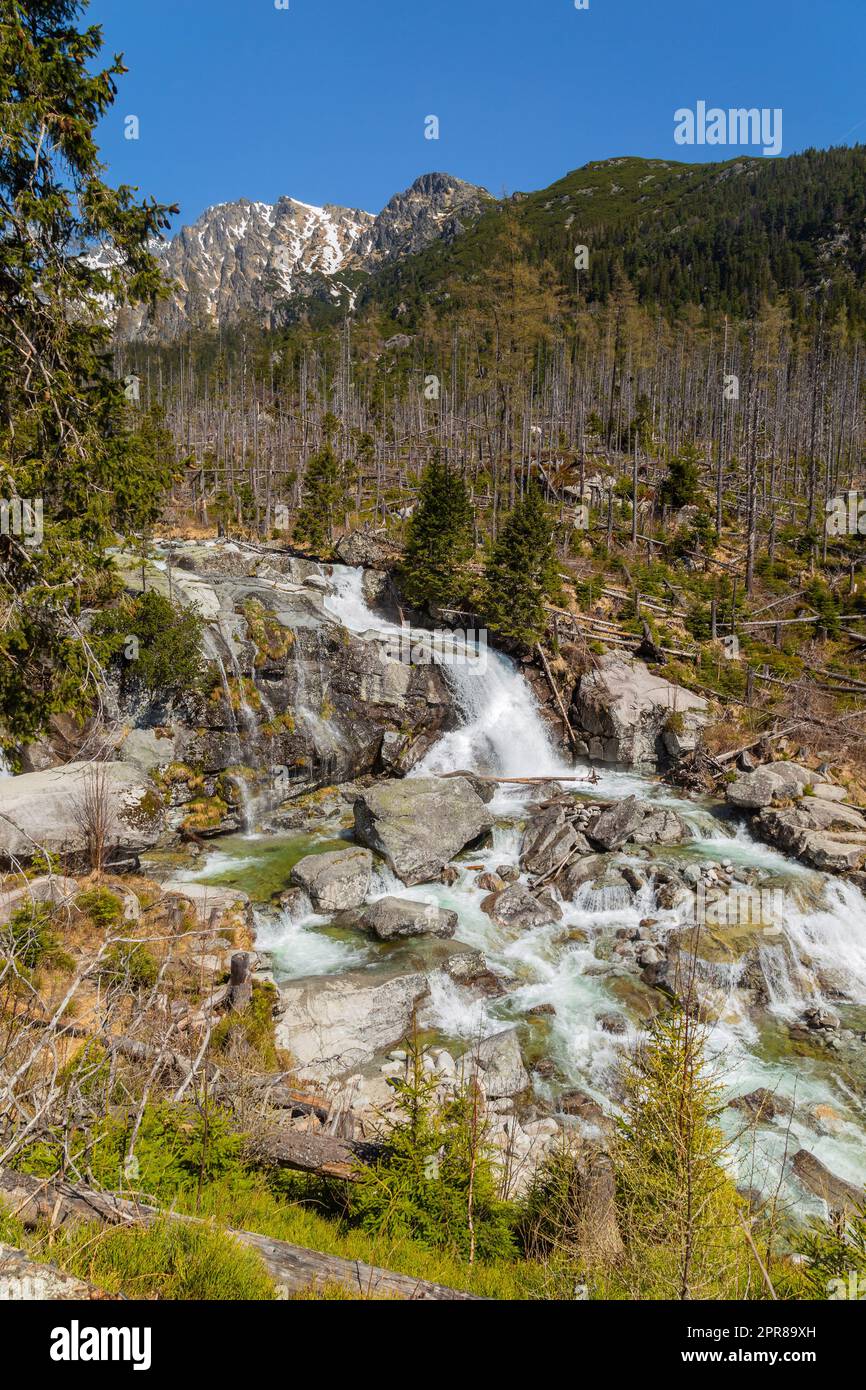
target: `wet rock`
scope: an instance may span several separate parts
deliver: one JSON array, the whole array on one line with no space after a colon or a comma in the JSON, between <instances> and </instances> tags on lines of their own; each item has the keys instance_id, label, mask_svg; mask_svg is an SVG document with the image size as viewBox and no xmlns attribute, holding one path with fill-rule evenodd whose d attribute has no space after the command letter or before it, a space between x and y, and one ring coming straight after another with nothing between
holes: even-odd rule
<instances>
[{"instance_id":1,"label":"wet rock","mask_svg":"<svg viewBox=\"0 0 866 1390\"><path fill-rule=\"evenodd\" d=\"M625 1035L628 1031L628 1023L624 1015L616 1011L609 1011L597 1016L596 1022L602 1030L613 1035Z\"/></svg>"},{"instance_id":2,"label":"wet rock","mask_svg":"<svg viewBox=\"0 0 866 1390\"><path fill-rule=\"evenodd\" d=\"M483 1085L486 1096L490 1099L498 1099L515 1096L528 1088L530 1080L522 1059L517 1028L509 1028L480 1041L472 1049L470 1064L477 1072Z\"/></svg>"},{"instance_id":3,"label":"wet rock","mask_svg":"<svg viewBox=\"0 0 866 1390\"><path fill-rule=\"evenodd\" d=\"M647 965L642 969L640 977L643 983L654 989L659 990L673 998L677 996L679 985L679 980L676 961L668 958L664 958L659 961Z\"/></svg>"},{"instance_id":4,"label":"wet rock","mask_svg":"<svg viewBox=\"0 0 866 1390\"><path fill-rule=\"evenodd\" d=\"M505 881L497 873L486 872L478 875L475 882L477 887L488 893L496 893L502 891L506 885Z\"/></svg>"},{"instance_id":5,"label":"wet rock","mask_svg":"<svg viewBox=\"0 0 866 1390\"><path fill-rule=\"evenodd\" d=\"M762 1122L769 1122L780 1116L787 1116L793 1113L793 1106L791 1102L777 1093L766 1088L758 1088L753 1091L730 1101L731 1107L740 1110Z\"/></svg>"},{"instance_id":6,"label":"wet rock","mask_svg":"<svg viewBox=\"0 0 866 1390\"><path fill-rule=\"evenodd\" d=\"M845 1125L845 1120L831 1105L818 1103L810 1107L807 1113L809 1123L820 1133L826 1135L835 1135L844 1131Z\"/></svg>"},{"instance_id":7,"label":"wet rock","mask_svg":"<svg viewBox=\"0 0 866 1390\"><path fill-rule=\"evenodd\" d=\"M506 884L516 882L519 878L520 872L516 865L504 864L497 866L495 871L498 877Z\"/></svg>"},{"instance_id":8,"label":"wet rock","mask_svg":"<svg viewBox=\"0 0 866 1390\"><path fill-rule=\"evenodd\" d=\"M604 763L655 769L663 768L696 746L700 732L707 720L707 700L650 672L642 662L611 653L600 657L595 668L581 677L574 692L571 713L574 726L587 739L591 758Z\"/></svg>"},{"instance_id":9,"label":"wet rock","mask_svg":"<svg viewBox=\"0 0 866 1390\"><path fill-rule=\"evenodd\" d=\"M453 856L488 832L494 823L489 811L465 778L418 778L380 782L362 792L354 807L356 839L383 855L391 869L408 885L436 879Z\"/></svg>"},{"instance_id":10,"label":"wet rock","mask_svg":"<svg viewBox=\"0 0 866 1390\"><path fill-rule=\"evenodd\" d=\"M827 1203L831 1211L838 1210L851 1210L863 1204L864 1198L864 1190L834 1175L814 1154L802 1149L793 1155L792 1169L804 1187Z\"/></svg>"},{"instance_id":11,"label":"wet rock","mask_svg":"<svg viewBox=\"0 0 866 1390\"><path fill-rule=\"evenodd\" d=\"M508 986L505 980L490 968L482 952L468 948L463 948L451 955L441 966L444 973L457 984L470 988L474 994L489 998L500 998L508 993Z\"/></svg>"},{"instance_id":12,"label":"wet rock","mask_svg":"<svg viewBox=\"0 0 866 1390\"><path fill-rule=\"evenodd\" d=\"M644 886L646 881L643 875L629 865L624 865L621 869L622 876L631 889L636 893Z\"/></svg>"},{"instance_id":13,"label":"wet rock","mask_svg":"<svg viewBox=\"0 0 866 1390\"><path fill-rule=\"evenodd\" d=\"M672 810L655 805L632 796L604 811L589 829L589 837L593 844L609 852L628 843L642 845L667 845L681 843L692 838L692 832L682 817Z\"/></svg>"},{"instance_id":14,"label":"wet rock","mask_svg":"<svg viewBox=\"0 0 866 1390\"><path fill-rule=\"evenodd\" d=\"M484 803L489 804L497 793L497 785L495 781L490 780L471 771L459 770L456 775L466 780Z\"/></svg>"},{"instance_id":15,"label":"wet rock","mask_svg":"<svg viewBox=\"0 0 866 1390\"><path fill-rule=\"evenodd\" d=\"M795 806L778 809L768 808L761 811L754 823L757 833L765 840L787 853L793 854L817 869L827 872L842 872L861 869L866 863L866 820L855 808L814 797L806 797Z\"/></svg>"},{"instance_id":16,"label":"wet rock","mask_svg":"<svg viewBox=\"0 0 866 1390\"><path fill-rule=\"evenodd\" d=\"M361 925L372 932L381 940L387 941L425 935L446 938L454 937L458 922L458 914L430 903L394 897L386 897L376 901L365 909L359 920Z\"/></svg>"},{"instance_id":17,"label":"wet rock","mask_svg":"<svg viewBox=\"0 0 866 1390\"><path fill-rule=\"evenodd\" d=\"M597 854L578 859L569 865L557 879L557 886L564 899L573 900L584 885L594 881L603 876L607 867L607 858L603 855Z\"/></svg>"},{"instance_id":18,"label":"wet rock","mask_svg":"<svg viewBox=\"0 0 866 1390\"><path fill-rule=\"evenodd\" d=\"M459 871L454 865L447 865L442 870L439 877L441 882L448 886L452 886L456 883L460 876Z\"/></svg>"},{"instance_id":19,"label":"wet rock","mask_svg":"<svg viewBox=\"0 0 866 1390\"><path fill-rule=\"evenodd\" d=\"M372 873L372 855L368 850L357 847L306 856L295 865L291 873L291 881L305 891L316 909L323 912L335 912L360 906L368 894Z\"/></svg>"},{"instance_id":20,"label":"wet rock","mask_svg":"<svg viewBox=\"0 0 866 1390\"><path fill-rule=\"evenodd\" d=\"M520 930L525 930L545 925L560 918L562 913L555 903L537 898L520 883L513 883L500 892L490 894L481 902L481 909L500 926Z\"/></svg>"},{"instance_id":21,"label":"wet rock","mask_svg":"<svg viewBox=\"0 0 866 1390\"><path fill-rule=\"evenodd\" d=\"M599 1103L585 1091L575 1088L563 1092L559 1099L559 1107L562 1113L575 1117L587 1124L602 1127L607 1121L603 1110Z\"/></svg>"},{"instance_id":22,"label":"wet rock","mask_svg":"<svg viewBox=\"0 0 866 1390\"><path fill-rule=\"evenodd\" d=\"M618 928L615 933L615 937L621 940L633 942L638 940L641 934L639 928L631 926Z\"/></svg>"},{"instance_id":23,"label":"wet rock","mask_svg":"<svg viewBox=\"0 0 866 1390\"><path fill-rule=\"evenodd\" d=\"M802 1021L809 1030L832 1031L840 1030L841 1024L839 1016L829 1009L817 1006L807 1009L804 1013Z\"/></svg>"},{"instance_id":24,"label":"wet rock","mask_svg":"<svg viewBox=\"0 0 866 1390\"><path fill-rule=\"evenodd\" d=\"M636 957L638 964L643 968L659 966L665 959L664 953L657 947L649 943L640 946L636 953Z\"/></svg>"},{"instance_id":25,"label":"wet rock","mask_svg":"<svg viewBox=\"0 0 866 1390\"><path fill-rule=\"evenodd\" d=\"M312 905L305 891L298 887L290 887L279 894L278 902L281 909L287 913L291 919L297 920L308 914L311 910Z\"/></svg>"},{"instance_id":26,"label":"wet rock","mask_svg":"<svg viewBox=\"0 0 866 1390\"><path fill-rule=\"evenodd\" d=\"M585 836L566 820L564 812L557 807L535 816L524 833L520 853L521 867L525 872L538 876L550 874L572 856L589 854L593 850Z\"/></svg>"}]
</instances>

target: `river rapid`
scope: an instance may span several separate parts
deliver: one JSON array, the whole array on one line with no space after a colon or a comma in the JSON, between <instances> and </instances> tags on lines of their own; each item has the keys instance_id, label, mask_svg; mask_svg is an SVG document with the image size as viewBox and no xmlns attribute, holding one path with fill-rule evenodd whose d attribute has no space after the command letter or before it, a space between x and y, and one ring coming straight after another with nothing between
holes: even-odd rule
<instances>
[{"instance_id":1,"label":"river rapid","mask_svg":"<svg viewBox=\"0 0 866 1390\"><path fill-rule=\"evenodd\" d=\"M445 664L459 718L457 726L441 736L410 776L468 770L500 776L570 778L563 786L592 802L617 800L633 794L672 806L689 822L696 838L685 847L652 853L683 865L711 863L754 872L782 904L759 951L769 1001L758 1010L747 1006L737 959L702 964L702 990L712 1006L707 1048L727 1097L736 1098L763 1086L794 1106L791 1113L742 1134L744 1115L739 1109L726 1109L722 1121L733 1138L737 1182L766 1196L775 1191L801 1215L825 1210L789 1173L789 1157L806 1147L841 1179L866 1184L866 1044L837 1054L792 1044L788 1029L810 1006L830 1006L855 1033L866 1031L866 900L851 884L813 871L757 842L716 806L677 795L652 777L573 764L557 750L530 685L512 660L488 647L478 659ZM459 856L457 881L406 888L385 866L378 867L370 900L387 894L429 900L459 913L457 940L479 949L511 986L503 999L476 998L443 973L432 974L428 1020L445 1041L474 1039L520 1020L528 1061L543 1057L554 1063L556 1079L534 1073L537 1097L554 1102L564 1083L586 1090L608 1110L616 1111L616 1066L650 1010L650 991L616 960L617 931L652 917L660 934L683 925L682 909L660 909L650 883L634 894L618 887L583 885L574 901L561 902L562 921L517 933L499 928L480 908L486 892L477 886L478 870L518 865L522 829L534 788L501 784L491 805L496 821L491 847ZM299 919L270 911L258 916L258 946L270 954L276 979L318 976L373 962L382 947L312 914ZM287 883L287 870L316 840L264 830L220 841L189 877L243 887L256 902ZM366 603L362 570L337 565L322 571L330 586L324 607L349 632L399 644L404 634ZM610 1033L598 1021L615 1009L628 1020L625 1033ZM323 829L318 847L331 849L347 834L336 825ZM635 867L646 866L646 852L634 857Z\"/></svg>"}]
</instances>

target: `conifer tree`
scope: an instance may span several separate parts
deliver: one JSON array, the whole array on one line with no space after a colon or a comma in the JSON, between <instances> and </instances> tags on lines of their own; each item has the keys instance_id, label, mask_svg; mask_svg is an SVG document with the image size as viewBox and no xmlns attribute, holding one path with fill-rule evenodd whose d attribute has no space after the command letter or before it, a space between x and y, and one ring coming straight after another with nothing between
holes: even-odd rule
<instances>
[{"instance_id":1,"label":"conifer tree","mask_svg":"<svg viewBox=\"0 0 866 1390\"><path fill-rule=\"evenodd\" d=\"M303 500L295 524L295 536L317 550L332 542L335 523L342 509L341 505L344 495L343 469L330 442L326 441L308 462L304 478Z\"/></svg>"},{"instance_id":2,"label":"conifer tree","mask_svg":"<svg viewBox=\"0 0 866 1390\"><path fill-rule=\"evenodd\" d=\"M121 308L153 302L163 286L158 264L147 247L176 209L135 200L131 187L111 188L104 180L93 131L115 100L115 78L126 71L119 56L105 70L93 69L103 41L99 27L79 28L85 0L0 0L0 461L0 494L15 519L24 503L38 502L42 512L41 533L27 536L12 522L0 537L0 738L33 737L56 710L88 707L96 694L93 665L77 616L80 605L97 602L108 577L102 549L115 532L136 530L149 523L170 474L170 461L156 464L150 440L136 435L122 384L113 373L107 303Z\"/></svg>"},{"instance_id":3,"label":"conifer tree","mask_svg":"<svg viewBox=\"0 0 866 1390\"><path fill-rule=\"evenodd\" d=\"M659 495L662 503L678 509L696 501L700 495L700 452L693 444L684 446L680 454L670 460L667 475L662 482Z\"/></svg>"},{"instance_id":4,"label":"conifer tree","mask_svg":"<svg viewBox=\"0 0 866 1390\"><path fill-rule=\"evenodd\" d=\"M473 553L473 510L463 478L437 458L426 468L421 484L418 506L411 520L401 575L404 590L411 603L449 604L463 599L466 587L466 563Z\"/></svg>"},{"instance_id":5,"label":"conifer tree","mask_svg":"<svg viewBox=\"0 0 866 1390\"><path fill-rule=\"evenodd\" d=\"M396 1108L383 1135L385 1152L375 1167L360 1167L349 1193L351 1217L371 1234L413 1239L430 1248L445 1248L471 1261L513 1256L515 1209L497 1196L495 1171L491 1161L483 1111L471 1081L443 1104L436 1101L441 1079L428 1075L424 1068L424 1050L414 1036L408 1040L407 1076L389 1081L396 1095Z\"/></svg>"},{"instance_id":6,"label":"conifer tree","mask_svg":"<svg viewBox=\"0 0 866 1390\"><path fill-rule=\"evenodd\" d=\"M626 1098L614 1152L619 1220L634 1284L633 1296L683 1299L725 1296L748 1259L740 1222L741 1200L725 1167L729 1146L717 1122L725 1103L718 1082L709 1069L704 1053L705 1031L690 1008L679 1003L654 1018L645 1039L623 1065L621 1077Z\"/></svg>"},{"instance_id":7,"label":"conifer tree","mask_svg":"<svg viewBox=\"0 0 866 1390\"><path fill-rule=\"evenodd\" d=\"M528 645L538 642L545 629L545 601L558 595L559 590L558 565L555 552L553 522L538 486L533 482L505 521L488 557L482 593L483 612L491 628L502 637Z\"/></svg>"}]
</instances>

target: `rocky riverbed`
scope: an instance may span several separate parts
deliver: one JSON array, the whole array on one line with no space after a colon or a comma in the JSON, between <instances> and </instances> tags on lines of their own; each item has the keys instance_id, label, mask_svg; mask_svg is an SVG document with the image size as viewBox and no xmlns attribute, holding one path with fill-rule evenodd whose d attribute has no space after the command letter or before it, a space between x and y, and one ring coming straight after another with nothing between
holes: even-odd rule
<instances>
[{"instance_id":1,"label":"rocky riverbed","mask_svg":"<svg viewBox=\"0 0 866 1390\"><path fill-rule=\"evenodd\" d=\"M863 898L866 822L827 771L782 761L737 773L717 803L675 795L656 775L698 739L707 702L660 680L639 663L605 658L568 693L571 715L584 740L576 766L526 672L491 650L485 664L416 664L398 658L399 615L386 570L324 566L279 553L211 543L161 549L147 568L117 557L131 588L146 582L195 606L207 619L213 689L175 704L117 696L109 769L116 867L140 865L209 922L214 911L247 914L254 926L257 971L278 984L277 1042L291 1054L298 1079L327 1093L346 1133L369 1137L393 1100L388 1081L405 1067L405 1036L414 1028L429 1045L424 1063L444 1091L473 1075L486 1094L502 1162L519 1188L540 1155L564 1136L601 1156L618 1101L617 1064L645 1021L669 999L693 988L730 1101L728 1128L739 1140L741 1186L770 1194L778 1186L799 1210L814 1210L866 1181L866 902ZM25 750L26 774L0 781L0 852L14 865L44 846L74 865L86 848L80 817L81 765L58 766L56 749L48 742ZM220 979L228 966L217 936L201 960Z\"/></svg>"}]
</instances>

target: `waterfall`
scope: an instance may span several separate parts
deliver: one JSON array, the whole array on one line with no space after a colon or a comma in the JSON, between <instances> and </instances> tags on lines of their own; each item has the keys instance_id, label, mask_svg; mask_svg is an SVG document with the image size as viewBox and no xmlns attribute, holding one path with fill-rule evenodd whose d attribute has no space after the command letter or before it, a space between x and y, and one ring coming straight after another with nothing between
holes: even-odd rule
<instances>
[{"instance_id":1,"label":"waterfall","mask_svg":"<svg viewBox=\"0 0 866 1390\"><path fill-rule=\"evenodd\" d=\"M210 657L215 663L218 670L228 717L231 743L233 754L239 764L245 762L241 731L235 712L231 690L223 658L218 645L209 628L204 628L204 643ZM253 714L245 702L239 668L231 640L225 633L220 622L218 629L221 640L229 654L237 680L238 698L242 705L245 727L249 731L251 721L255 723ZM237 791L242 824L246 831L253 830L253 807L245 780L239 773L232 781Z\"/></svg>"},{"instance_id":2,"label":"waterfall","mask_svg":"<svg viewBox=\"0 0 866 1390\"><path fill-rule=\"evenodd\" d=\"M516 664L501 652L486 648L480 660L476 649L458 637L452 643L453 661L441 667L452 689L461 720L460 727L444 734L414 771L416 775L434 775L459 769L518 776L573 775L573 764L555 749L535 695ZM372 612L363 594L363 571L336 566L330 579L335 592L325 597L325 608L345 626L357 634L369 633L397 641L404 629Z\"/></svg>"}]
</instances>

